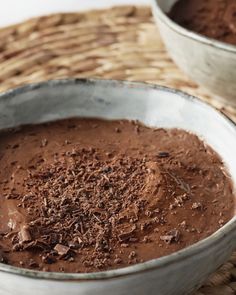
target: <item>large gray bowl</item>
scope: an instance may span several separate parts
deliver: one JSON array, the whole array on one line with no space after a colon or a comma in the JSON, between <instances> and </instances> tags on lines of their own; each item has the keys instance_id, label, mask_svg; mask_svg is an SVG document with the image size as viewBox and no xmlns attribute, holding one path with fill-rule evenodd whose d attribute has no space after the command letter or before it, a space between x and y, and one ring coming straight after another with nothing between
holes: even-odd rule
<instances>
[{"instance_id":1,"label":"large gray bowl","mask_svg":"<svg viewBox=\"0 0 236 295\"><path fill-rule=\"evenodd\" d=\"M236 179L236 159L235 155L236 137L236 129L234 124L223 115L204 103L181 92L157 86L138 83L112 81L86 80L61 80L26 86L0 95L0 129L26 124L43 122L70 117L97 117L109 119L137 119L147 125L157 127L174 127L183 128L199 135L217 151L224 160L235 183ZM225 226L209 237L192 246L171 255L126 268L97 273L81 274L48 273L22 269L0 264L0 295L6 295L102 295L172 295L184 295L194 290L202 284L209 274L215 270L229 257L236 245L236 216L225 225Z\"/></svg>"},{"instance_id":2,"label":"large gray bowl","mask_svg":"<svg viewBox=\"0 0 236 295\"><path fill-rule=\"evenodd\" d=\"M168 17L166 15L177 0L152 0L152 4L154 17L159 26L160 32L167 48L171 56L175 62L192 80L208 89L226 104L236 106L236 46L214 40L190 31L180 26L174 22Z\"/></svg>"}]
</instances>

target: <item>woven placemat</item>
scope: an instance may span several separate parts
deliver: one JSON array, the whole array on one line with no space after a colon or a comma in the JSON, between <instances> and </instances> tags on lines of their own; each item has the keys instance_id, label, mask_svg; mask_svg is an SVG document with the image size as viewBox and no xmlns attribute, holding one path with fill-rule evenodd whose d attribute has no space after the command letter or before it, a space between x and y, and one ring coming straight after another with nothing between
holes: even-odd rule
<instances>
[{"instance_id":1,"label":"woven placemat","mask_svg":"<svg viewBox=\"0 0 236 295\"><path fill-rule=\"evenodd\" d=\"M144 81L177 88L199 97L215 106L236 121L236 110L218 103L211 95L191 81L173 64L164 47L157 28L152 19L150 9L146 7L123 6L105 10L68 14L58 14L32 19L23 23L0 30L0 92L28 83L58 78L73 77L96 77L100 78ZM230 260L208 279L205 285L194 295L221 295L236 294L236 253L234 253Z\"/></svg>"}]
</instances>

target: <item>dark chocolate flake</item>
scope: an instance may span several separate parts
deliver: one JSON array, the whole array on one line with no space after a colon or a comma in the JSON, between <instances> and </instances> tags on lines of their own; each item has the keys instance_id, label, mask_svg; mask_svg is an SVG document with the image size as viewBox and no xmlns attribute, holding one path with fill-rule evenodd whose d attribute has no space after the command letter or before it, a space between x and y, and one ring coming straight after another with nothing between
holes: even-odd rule
<instances>
[{"instance_id":1,"label":"dark chocolate flake","mask_svg":"<svg viewBox=\"0 0 236 295\"><path fill-rule=\"evenodd\" d=\"M60 255L67 255L69 253L70 249L70 248L66 246L61 244L57 244L54 248L55 251Z\"/></svg>"},{"instance_id":2,"label":"dark chocolate flake","mask_svg":"<svg viewBox=\"0 0 236 295\"><path fill-rule=\"evenodd\" d=\"M41 143L41 147L43 147L47 146L48 142L49 141L45 138L43 139L42 139Z\"/></svg>"},{"instance_id":3,"label":"dark chocolate flake","mask_svg":"<svg viewBox=\"0 0 236 295\"><path fill-rule=\"evenodd\" d=\"M31 241L32 237L31 236L30 231L28 226L22 226L20 231L19 234L19 242L22 243L26 242Z\"/></svg>"},{"instance_id":4,"label":"dark chocolate flake","mask_svg":"<svg viewBox=\"0 0 236 295\"><path fill-rule=\"evenodd\" d=\"M14 144L12 147L12 149L14 149L19 148L19 144Z\"/></svg>"},{"instance_id":5,"label":"dark chocolate flake","mask_svg":"<svg viewBox=\"0 0 236 295\"><path fill-rule=\"evenodd\" d=\"M39 266L37 262L32 259L30 259L29 263L29 267L34 268L38 268Z\"/></svg>"},{"instance_id":6,"label":"dark chocolate flake","mask_svg":"<svg viewBox=\"0 0 236 295\"><path fill-rule=\"evenodd\" d=\"M175 229L170 231L165 235L160 236L160 239L166 243L167 244L171 244L173 242L179 242L180 238L180 232L177 230Z\"/></svg>"},{"instance_id":7,"label":"dark chocolate flake","mask_svg":"<svg viewBox=\"0 0 236 295\"><path fill-rule=\"evenodd\" d=\"M7 263L7 259L3 251L3 250L0 249L0 263L5 263L6 264Z\"/></svg>"},{"instance_id":8,"label":"dark chocolate flake","mask_svg":"<svg viewBox=\"0 0 236 295\"><path fill-rule=\"evenodd\" d=\"M49 250L50 246L48 244L41 241L35 240L36 241L32 241L24 244L23 248L25 249L23 250L40 250L42 251Z\"/></svg>"},{"instance_id":9,"label":"dark chocolate flake","mask_svg":"<svg viewBox=\"0 0 236 295\"><path fill-rule=\"evenodd\" d=\"M199 202L195 202L193 203L191 208L194 209L198 209L199 210L203 209L203 205Z\"/></svg>"},{"instance_id":10,"label":"dark chocolate flake","mask_svg":"<svg viewBox=\"0 0 236 295\"><path fill-rule=\"evenodd\" d=\"M133 225L130 229L120 233L118 236L120 242L123 242L121 243L125 242L131 238L132 238L136 229L136 225Z\"/></svg>"},{"instance_id":11,"label":"dark chocolate flake","mask_svg":"<svg viewBox=\"0 0 236 295\"><path fill-rule=\"evenodd\" d=\"M167 152L161 151L163 152L159 152L157 155L158 158L166 158L170 156L171 155Z\"/></svg>"},{"instance_id":12,"label":"dark chocolate flake","mask_svg":"<svg viewBox=\"0 0 236 295\"><path fill-rule=\"evenodd\" d=\"M49 254L45 254L47 255L43 255L42 258L42 262L48 264L52 264L56 262L56 258L53 256Z\"/></svg>"}]
</instances>

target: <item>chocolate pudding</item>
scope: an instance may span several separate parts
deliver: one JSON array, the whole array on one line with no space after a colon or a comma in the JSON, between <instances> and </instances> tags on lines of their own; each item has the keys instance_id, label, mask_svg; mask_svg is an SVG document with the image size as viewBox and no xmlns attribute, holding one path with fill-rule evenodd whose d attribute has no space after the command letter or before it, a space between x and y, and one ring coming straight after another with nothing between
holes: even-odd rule
<instances>
[{"instance_id":1,"label":"chocolate pudding","mask_svg":"<svg viewBox=\"0 0 236 295\"><path fill-rule=\"evenodd\" d=\"M169 14L170 18L185 28L201 34L206 36L212 38L231 44L236 45L236 1L234 0L179 0L173 7Z\"/></svg>"},{"instance_id":2,"label":"chocolate pudding","mask_svg":"<svg viewBox=\"0 0 236 295\"><path fill-rule=\"evenodd\" d=\"M11 130L1 131L0 137L0 258L2 262L10 265L44 271L71 272L93 272L119 268L167 255L190 245L212 234L234 216L234 198L232 184L220 158L214 151L196 136L185 131L176 129L151 129L136 122L124 121L108 121L96 119L70 119L44 124L27 126Z\"/></svg>"}]
</instances>

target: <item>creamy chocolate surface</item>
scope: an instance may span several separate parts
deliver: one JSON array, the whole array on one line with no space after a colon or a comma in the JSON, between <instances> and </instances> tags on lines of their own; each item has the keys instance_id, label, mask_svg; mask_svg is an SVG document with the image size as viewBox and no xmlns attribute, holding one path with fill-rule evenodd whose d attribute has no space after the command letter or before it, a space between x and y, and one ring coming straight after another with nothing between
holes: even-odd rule
<instances>
[{"instance_id":1,"label":"creamy chocolate surface","mask_svg":"<svg viewBox=\"0 0 236 295\"><path fill-rule=\"evenodd\" d=\"M12 130L2 131L0 137L0 256L1 262L20 267L46 271L73 272L92 272L123 267L169 254L192 244L210 235L226 223L234 214L234 198L231 181L218 155L195 135L176 129L169 130L147 128L136 122L122 121L109 121L94 119L71 119L41 125L27 126Z\"/></svg>"},{"instance_id":2,"label":"creamy chocolate surface","mask_svg":"<svg viewBox=\"0 0 236 295\"><path fill-rule=\"evenodd\" d=\"M236 1L234 0L179 0L173 7L169 15L173 20L182 26L188 29L217 40L236 45Z\"/></svg>"}]
</instances>

